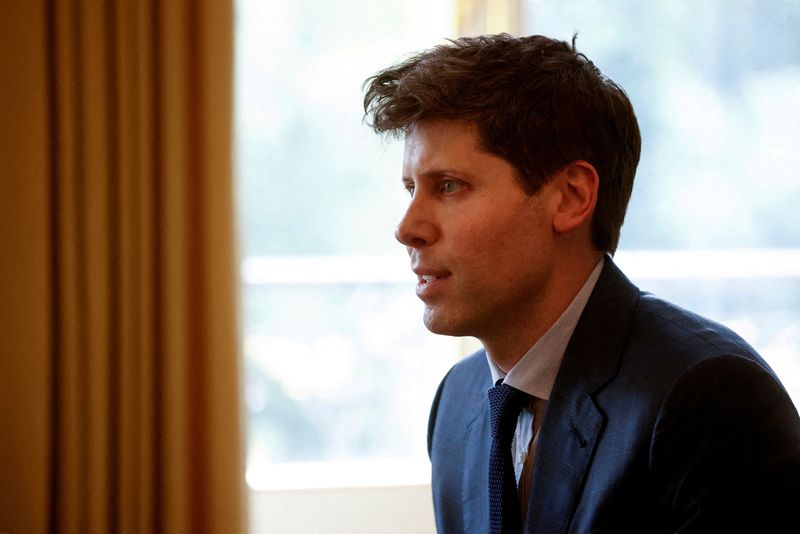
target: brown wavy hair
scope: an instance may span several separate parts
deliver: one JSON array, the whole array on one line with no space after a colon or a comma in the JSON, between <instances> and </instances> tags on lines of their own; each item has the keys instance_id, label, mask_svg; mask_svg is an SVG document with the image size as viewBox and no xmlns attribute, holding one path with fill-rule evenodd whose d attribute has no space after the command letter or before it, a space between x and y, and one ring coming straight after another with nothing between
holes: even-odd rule
<instances>
[{"instance_id":1,"label":"brown wavy hair","mask_svg":"<svg viewBox=\"0 0 800 534\"><path fill-rule=\"evenodd\" d=\"M585 160L594 166L600 178L598 199L592 224L592 242L599 250L613 253L616 249L640 154L641 141L638 123L631 103L623 89L607 77L583 54L577 51L574 36L571 44L538 35L516 38L507 34L460 38L422 52L367 79L364 106L367 122L376 132L403 135L419 121L436 118L463 120L476 124L482 148L505 159L515 167L525 192L533 195L557 172L574 161Z\"/></svg>"}]
</instances>

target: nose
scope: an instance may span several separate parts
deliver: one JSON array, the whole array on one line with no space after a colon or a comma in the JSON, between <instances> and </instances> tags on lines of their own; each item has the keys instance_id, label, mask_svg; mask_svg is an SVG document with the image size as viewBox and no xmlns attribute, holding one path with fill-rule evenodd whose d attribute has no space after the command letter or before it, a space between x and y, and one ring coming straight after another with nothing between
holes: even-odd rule
<instances>
[{"instance_id":1,"label":"nose","mask_svg":"<svg viewBox=\"0 0 800 534\"><path fill-rule=\"evenodd\" d=\"M439 235L439 231L432 213L422 196L418 195L413 198L406 211L395 230L395 238L406 247L418 249L429 245L435 242Z\"/></svg>"}]
</instances>

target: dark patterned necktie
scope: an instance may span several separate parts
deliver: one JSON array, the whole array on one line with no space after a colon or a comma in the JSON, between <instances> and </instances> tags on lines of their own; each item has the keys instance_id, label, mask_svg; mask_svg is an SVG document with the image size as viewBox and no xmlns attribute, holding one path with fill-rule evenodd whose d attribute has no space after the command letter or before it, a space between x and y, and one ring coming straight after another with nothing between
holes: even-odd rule
<instances>
[{"instance_id":1,"label":"dark patterned necktie","mask_svg":"<svg viewBox=\"0 0 800 534\"><path fill-rule=\"evenodd\" d=\"M511 447L520 411L529 398L528 394L502 383L488 390L492 441L489 460L489 482L490 530L491 534L515 534L521 532L521 521L518 504L516 480L511 451Z\"/></svg>"}]
</instances>

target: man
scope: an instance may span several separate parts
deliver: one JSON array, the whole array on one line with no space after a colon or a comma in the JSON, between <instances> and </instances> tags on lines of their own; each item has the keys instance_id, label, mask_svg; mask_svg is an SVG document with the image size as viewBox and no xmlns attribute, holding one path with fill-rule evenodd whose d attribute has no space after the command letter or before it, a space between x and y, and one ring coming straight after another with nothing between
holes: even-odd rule
<instances>
[{"instance_id":1,"label":"man","mask_svg":"<svg viewBox=\"0 0 800 534\"><path fill-rule=\"evenodd\" d=\"M784 388L764 360L731 330L640 291L621 273L610 258L616 248L640 153L640 135L634 111L625 93L570 44L540 36L521 38L498 35L457 39L384 70L368 80L365 108L375 131L405 135L403 182L412 199L395 235L408 249L427 328L437 334L478 337L485 348L455 365L440 384L431 411L428 440L436 521L439 532L800 532L800 419Z\"/></svg>"}]
</instances>

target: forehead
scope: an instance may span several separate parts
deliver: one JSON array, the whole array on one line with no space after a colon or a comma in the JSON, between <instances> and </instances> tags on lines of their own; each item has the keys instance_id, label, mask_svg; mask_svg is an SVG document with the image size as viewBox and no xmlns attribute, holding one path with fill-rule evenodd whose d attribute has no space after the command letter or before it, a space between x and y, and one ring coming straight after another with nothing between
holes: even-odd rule
<instances>
[{"instance_id":1,"label":"forehead","mask_svg":"<svg viewBox=\"0 0 800 534\"><path fill-rule=\"evenodd\" d=\"M431 119L416 123L409 129L405 136L404 157L404 167L437 166L451 166L458 163L462 166L468 166L475 163L480 159L493 156L481 148L477 128L474 124L465 121L442 119Z\"/></svg>"},{"instance_id":2,"label":"forehead","mask_svg":"<svg viewBox=\"0 0 800 534\"><path fill-rule=\"evenodd\" d=\"M515 192L524 190L516 168L507 160L484 149L481 145L477 127L472 123L450 120L430 120L419 123L406 134L402 179L406 183L440 179L445 176L465 181L481 190L509 188Z\"/></svg>"}]
</instances>

